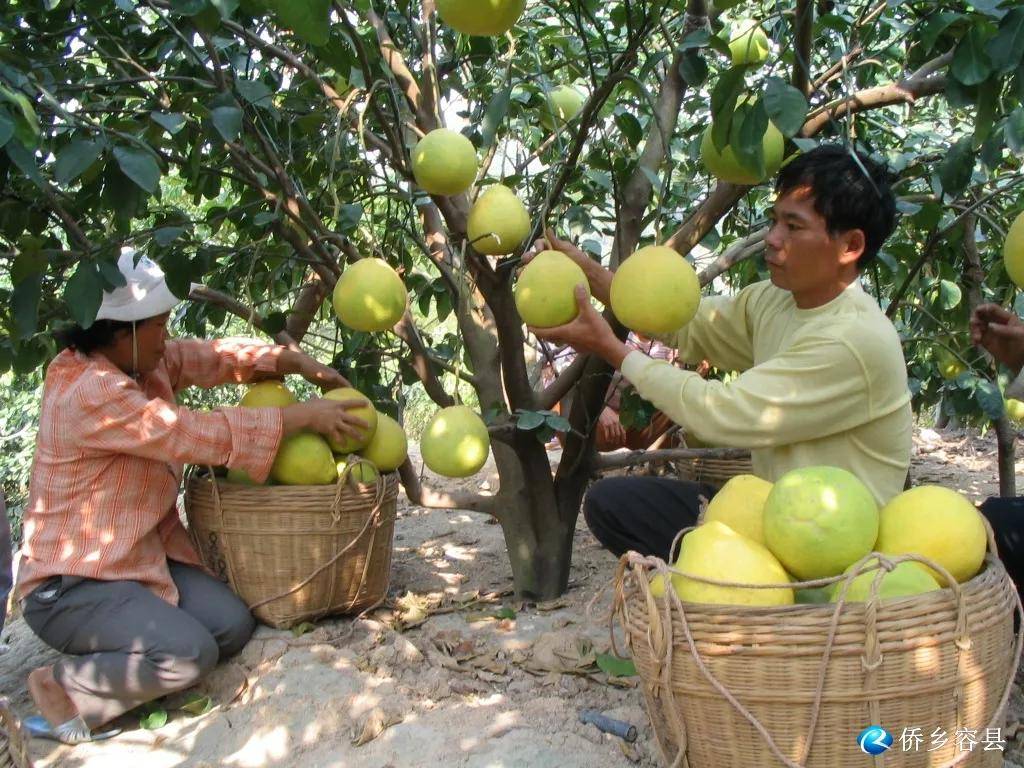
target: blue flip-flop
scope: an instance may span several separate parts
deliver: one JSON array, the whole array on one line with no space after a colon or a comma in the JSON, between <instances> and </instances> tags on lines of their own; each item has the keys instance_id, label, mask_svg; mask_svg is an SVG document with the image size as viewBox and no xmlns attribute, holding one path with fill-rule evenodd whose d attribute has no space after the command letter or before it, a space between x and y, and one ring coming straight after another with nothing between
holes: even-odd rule
<instances>
[{"instance_id":1,"label":"blue flip-flop","mask_svg":"<svg viewBox=\"0 0 1024 768\"><path fill-rule=\"evenodd\" d=\"M114 729L93 733L79 716L57 727L52 726L44 717L37 715L26 718L23 722L24 731L31 737L55 741L63 744L70 745L107 740L121 734L121 729Z\"/></svg>"}]
</instances>

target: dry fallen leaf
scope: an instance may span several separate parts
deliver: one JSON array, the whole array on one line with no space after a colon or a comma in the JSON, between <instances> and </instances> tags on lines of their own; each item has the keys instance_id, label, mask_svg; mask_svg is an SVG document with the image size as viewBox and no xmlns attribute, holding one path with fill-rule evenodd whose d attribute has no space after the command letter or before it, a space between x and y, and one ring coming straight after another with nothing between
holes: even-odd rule
<instances>
[{"instance_id":1,"label":"dry fallen leaf","mask_svg":"<svg viewBox=\"0 0 1024 768\"><path fill-rule=\"evenodd\" d=\"M376 707L364 717L359 725L353 730L351 743L355 746L361 746L375 739L388 728L403 721L403 716L395 712L386 710L380 707Z\"/></svg>"}]
</instances>

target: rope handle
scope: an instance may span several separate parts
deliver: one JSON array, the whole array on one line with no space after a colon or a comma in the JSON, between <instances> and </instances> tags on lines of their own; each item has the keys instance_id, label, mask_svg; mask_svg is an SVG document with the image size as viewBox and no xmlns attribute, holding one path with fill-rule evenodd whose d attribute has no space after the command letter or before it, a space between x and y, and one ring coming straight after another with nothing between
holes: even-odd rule
<instances>
[{"instance_id":1,"label":"rope handle","mask_svg":"<svg viewBox=\"0 0 1024 768\"><path fill-rule=\"evenodd\" d=\"M631 642L626 580L635 581L633 589L643 589L647 597L649 621L646 639L653 658L659 666L660 687L667 689L666 703L680 737L680 748L670 766L676 768L686 760L686 726L671 687L673 641L672 609L678 612L689 650L702 675L759 733L774 756L788 768L805 768L819 718L828 666L848 588L854 579L863 572L878 571L872 582L866 613L866 648L862 662L869 677L882 663L877 634L878 589L885 574L902 562L915 561L932 568L942 576L952 591L957 608L956 643L959 654L972 647L968 630L966 599L958 582L943 566L926 557L915 555L886 556L879 553L868 553L842 576L784 584L758 585L724 581L689 574L675 569L659 558L628 552L622 556L614 578L615 597L609 619L611 624L617 615ZM713 674L698 651L683 604L674 589L669 588L673 573L702 583L730 587L764 589L820 587L843 582L831 620L815 691L807 737L800 761L794 762L784 755L767 729ZM1015 667L1019 665L1024 651L1024 605L1014 590L1015 610L1022 621L1016 636ZM650 592L648 575L652 571L661 576L666 586L661 616L656 602ZM993 727L1000 721L1009 699L1014 679L1012 674L1004 689L1002 698L988 727ZM988 563L998 562L994 532L982 515L987 534ZM955 768L971 755L965 753L937 768ZM674 554L682 538L691 528L685 528L677 534L670 549L670 557Z\"/></svg>"}]
</instances>

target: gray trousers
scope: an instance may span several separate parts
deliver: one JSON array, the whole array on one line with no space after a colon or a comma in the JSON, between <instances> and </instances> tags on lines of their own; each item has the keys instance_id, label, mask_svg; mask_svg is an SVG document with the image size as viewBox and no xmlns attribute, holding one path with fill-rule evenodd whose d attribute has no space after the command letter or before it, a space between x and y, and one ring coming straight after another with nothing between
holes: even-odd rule
<instances>
[{"instance_id":1,"label":"gray trousers","mask_svg":"<svg viewBox=\"0 0 1024 768\"><path fill-rule=\"evenodd\" d=\"M146 702L193 685L224 658L238 652L249 639L256 625L244 603L223 583L195 568L172 562L169 569L180 594L177 608L134 581L103 581L64 576L52 578L33 591L24 601L24 620L45 643L69 656L54 664L54 674L90 728L97 727Z\"/></svg>"}]
</instances>

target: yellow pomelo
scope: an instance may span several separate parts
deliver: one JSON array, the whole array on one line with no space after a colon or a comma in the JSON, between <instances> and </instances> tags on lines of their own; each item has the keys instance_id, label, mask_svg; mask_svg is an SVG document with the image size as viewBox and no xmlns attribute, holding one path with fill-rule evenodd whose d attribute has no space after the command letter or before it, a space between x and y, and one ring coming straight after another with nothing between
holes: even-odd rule
<instances>
[{"instance_id":1,"label":"yellow pomelo","mask_svg":"<svg viewBox=\"0 0 1024 768\"><path fill-rule=\"evenodd\" d=\"M702 162L707 171L720 180L739 185L756 185L775 175L781 166L784 153L784 139L780 131L769 121L762 143L764 156L765 174L761 177L753 170L746 168L738 159L731 146L727 145L721 153L715 146L712 137L712 126L708 126L704 133L701 145L701 156Z\"/></svg>"},{"instance_id":2,"label":"yellow pomelo","mask_svg":"<svg viewBox=\"0 0 1024 768\"><path fill-rule=\"evenodd\" d=\"M790 578L778 560L763 546L739 534L721 522L711 521L700 526L683 537L678 558L673 568L689 575L725 581L759 585L786 584L790 582ZM794 604L794 594L791 588L765 589L727 587L708 584L673 573L671 580L674 590L681 600L696 603L762 606ZM664 595L663 580L656 576L650 586L655 598Z\"/></svg>"},{"instance_id":3,"label":"yellow pomelo","mask_svg":"<svg viewBox=\"0 0 1024 768\"><path fill-rule=\"evenodd\" d=\"M351 468L348 473L349 482L364 484L372 484L376 482L379 475L377 471L371 466L364 462L357 462ZM348 456L335 455L338 480L341 479L348 468Z\"/></svg>"},{"instance_id":4,"label":"yellow pomelo","mask_svg":"<svg viewBox=\"0 0 1024 768\"><path fill-rule=\"evenodd\" d=\"M560 127L573 120L582 110L585 100L584 96L572 86L560 85L545 94L545 102L541 107L540 122L550 130Z\"/></svg>"},{"instance_id":5,"label":"yellow pomelo","mask_svg":"<svg viewBox=\"0 0 1024 768\"><path fill-rule=\"evenodd\" d=\"M947 380L953 380L966 370L966 366L954 355L944 348L940 348L935 352L935 357L941 376Z\"/></svg>"},{"instance_id":6,"label":"yellow pomelo","mask_svg":"<svg viewBox=\"0 0 1024 768\"><path fill-rule=\"evenodd\" d=\"M437 0L437 10L443 21L454 29L467 35L488 36L500 36L513 27L525 10L526 0Z\"/></svg>"},{"instance_id":7,"label":"yellow pomelo","mask_svg":"<svg viewBox=\"0 0 1024 768\"><path fill-rule=\"evenodd\" d=\"M1020 288L1024 288L1024 212L1021 212L1015 219L1007 233L1003 251L1004 263L1007 273L1013 283Z\"/></svg>"},{"instance_id":8,"label":"yellow pomelo","mask_svg":"<svg viewBox=\"0 0 1024 768\"><path fill-rule=\"evenodd\" d=\"M590 291L585 272L570 258L560 251L546 250L540 252L521 272L514 291L515 304L520 316L527 325L540 328L548 328L568 323L578 315L578 306L574 291L577 285L584 285L589 297Z\"/></svg>"},{"instance_id":9,"label":"yellow pomelo","mask_svg":"<svg viewBox=\"0 0 1024 768\"><path fill-rule=\"evenodd\" d=\"M378 332L390 329L401 319L406 309L407 299L406 287L397 272L382 259L374 258L364 258L347 267L338 280L333 293L333 303L336 314L341 322L354 330L368 332Z\"/></svg>"},{"instance_id":10,"label":"yellow pomelo","mask_svg":"<svg viewBox=\"0 0 1024 768\"><path fill-rule=\"evenodd\" d=\"M476 151L469 139L459 133L443 128L432 131L420 140L412 152L413 173L419 186L431 194L449 196L461 194L469 188L475 179L478 171Z\"/></svg>"},{"instance_id":11,"label":"yellow pomelo","mask_svg":"<svg viewBox=\"0 0 1024 768\"><path fill-rule=\"evenodd\" d=\"M754 19L746 19L735 22L731 30L728 44L734 66L751 65L757 65L762 63L767 59L769 52L769 41L762 27Z\"/></svg>"},{"instance_id":12,"label":"yellow pomelo","mask_svg":"<svg viewBox=\"0 0 1024 768\"><path fill-rule=\"evenodd\" d=\"M924 485L907 490L890 500L882 509L880 528L876 550L889 555L914 554L933 560L948 570L957 581L964 582L975 576L983 563L987 546L987 535L981 515L971 502L954 490L934 485ZM945 586L945 579L936 571L929 569L941 585Z\"/></svg>"},{"instance_id":13,"label":"yellow pomelo","mask_svg":"<svg viewBox=\"0 0 1024 768\"><path fill-rule=\"evenodd\" d=\"M781 561L788 571L802 581L838 575L873 549L879 530L879 511L872 493L857 477L848 471L833 467L807 467L790 471L776 481L765 503L763 522L765 541L770 551Z\"/></svg>"},{"instance_id":14,"label":"yellow pomelo","mask_svg":"<svg viewBox=\"0 0 1024 768\"><path fill-rule=\"evenodd\" d=\"M276 381L266 381L251 385L241 399L239 405L245 407L283 407L298 402L294 395L283 383Z\"/></svg>"},{"instance_id":15,"label":"yellow pomelo","mask_svg":"<svg viewBox=\"0 0 1024 768\"><path fill-rule=\"evenodd\" d=\"M352 388L337 388L324 394L324 398L339 401L362 400L366 405L356 408L349 409L348 413L363 420L369 425L360 438L346 434L344 441L340 442L332 439L327 439L334 453L345 455L358 451L366 446L372 438L378 423L378 413L368 398L356 389Z\"/></svg>"},{"instance_id":16,"label":"yellow pomelo","mask_svg":"<svg viewBox=\"0 0 1024 768\"><path fill-rule=\"evenodd\" d=\"M226 476L226 480L232 483L253 486L261 484L255 482L246 471L239 469L228 469Z\"/></svg>"},{"instance_id":17,"label":"yellow pomelo","mask_svg":"<svg viewBox=\"0 0 1024 768\"><path fill-rule=\"evenodd\" d=\"M276 482L288 485L322 485L337 482L336 462L330 447L325 439L314 433L302 432L284 438L279 449L271 470L271 475Z\"/></svg>"},{"instance_id":18,"label":"yellow pomelo","mask_svg":"<svg viewBox=\"0 0 1024 768\"><path fill-rule=\"evenodd\" d=\"M1004 407L1009 418L1014 422L1018 424L1024 422L1024 402L1013 398L1009 398L1004 401Z\"/></svg>"},{"instance_id":19,"label":"yellow pomelo","mask_svg":"<svg viewBox=\"0 0 1024 768\"><path fill-rule=\"evenodd\" d=\"M648 336L662 336L675 332L691 320L696 313L700 300L700 282L692 266L673 249L663 246L648 246L637 251L624 261L615 273L611 284L610 299L613 312L622 324L634 331Z\"/></svg>"},{"instance_id":20,"label":"yellow pomelo","mask_svg":"<svg viewBox=\"0 0 1024 768\"><path fill-rule=\"evenodd\" d=\"M421 450L424 461L431 470L443 476L459 478L473 475L483 467L488 457L490 442L486 425L480 416L467 406L452 406L441 410L429 422L421 439Z\"/></svg>"},{"instance_id":21,"label":"yellow pomelo","mask_svg":"<svg viewBox=\"0 0 1024 768\"><path fill-rule=\"evenodd\" d=\"M530 221L528 211L512 190L503 185L493 185L483 192L472 207L468 218L467 233L470 244L477 252L487 255L510 255L530 233Z\"/></svg>"},{"instance_id":22,"label":"yellow pomelo","mask_svg":"<svg viewBox=\"0 0 1024 768\"><path fill-rule=\"evenodd\" d=\"M390 472L395 470L406 460L408 449L407 437L404 430L400 424L388 415L378 412L376 429L369 443L359 452L361 456L371 462L382 472Z\"/></svg>"},{"instance_id":23,"label":"yellow pomelo","mask_svg":"<svg viewBox=\"0 0 1024 768\"><path fill-rule=\"evenodd\" d=\"M749 473L732 477L712 498L707 507L704 518L705 522L718 521L727 525L737 532L763 545L765 544L763 529L763 514L765 502L772 488L773 484Z\"/></svg>"},{"instance_id":24,"label":"yellow pomelo","mask_svg":"<svg viewBox=\"0 0 1024 768\"><path fill-rule=\"evenodd\" d=\"M878 600L885 600L921 594L941 588L929 569L915 562L907 561L896 565L894 569L882 576L878 589ZM876 570L864 570L852 580L845 596L846 602L867 602L871 595L872 584L878 573ZM832 584L830 600L835 603L841 594L843 582ZM874 563L878 561L873 561L864 567L868 568Z\"/></svg>"}]
</instances>

